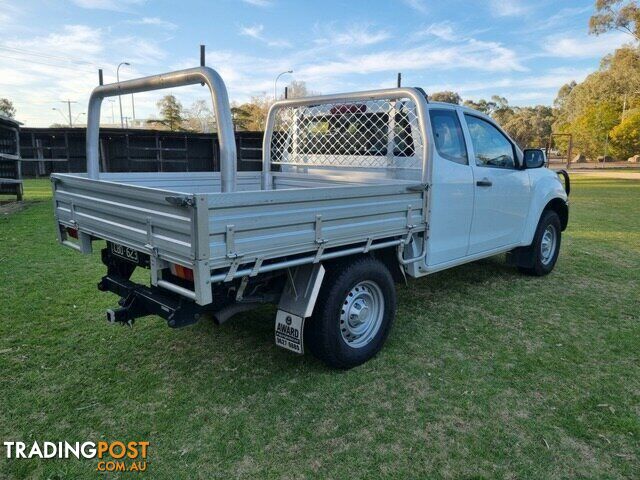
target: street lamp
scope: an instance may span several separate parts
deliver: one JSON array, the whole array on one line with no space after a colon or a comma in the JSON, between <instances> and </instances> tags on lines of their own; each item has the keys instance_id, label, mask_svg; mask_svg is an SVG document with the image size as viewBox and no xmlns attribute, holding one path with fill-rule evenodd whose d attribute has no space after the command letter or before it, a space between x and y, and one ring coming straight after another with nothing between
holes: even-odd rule
<instances>
[{"instance_id":1,"label":"street lamp","mask_svg":"<svg viewBox=\"0 0 640 480\"><path fill-rule=\"evenodd\" d=\"M82 112L77 115L76 116L74 119L74 123L76 123L77 124L79 117L83 115L87 115L86 114L85 112Z\"/></svg>"},{"instance_id":2,"label":"street lamp","mask_svg":"<svg viewBox=\"0 0 640 480\"><path fill-rule=\"evenodd\" d=\"M107 99L111 106L111 113L112 125L115 125L114 107L115 100L110 98Z\"/></svg>"},{"instance_id":3,"label":"street lamp","mask_svg":"<svg viewBox=\"0 0 640 480\"><path fill-rule=\"evenodd\" d=\"M274 83L274 101L278 100L277 99L277 83L279 79L282 75L288 74L292 74L293 72L293 70L290 70L282 72L276 76Z\"/></svg>"},{"instance_id":4,"label":"street lamp","mask_svg":"<svg viewBox=\"0 0 640 480\"><path fill-rule=\"evenodd\" d=\"M120 112L121 124L121 128L124 128L124 124L122 107L121 96L119 95L118 94ZM117 80L118 84L120 82L119 77L119 70L122 65L130 66L130 63L126 62L120 62L122 63L118 64L116 72Z\"/></svg>"},{"instance_id":5,"label":"street lamp","mask_svg":"<svg viewBox=\"0 0 640 480\"><path fill-rule=\"evenodd\" d=\"M55 107L53 107L52 110L56 111L61 115L65 122L65 123L69 123L70 128L72 125L71 118L67 118L62 111Z\"/></svg>"}]
</instances>

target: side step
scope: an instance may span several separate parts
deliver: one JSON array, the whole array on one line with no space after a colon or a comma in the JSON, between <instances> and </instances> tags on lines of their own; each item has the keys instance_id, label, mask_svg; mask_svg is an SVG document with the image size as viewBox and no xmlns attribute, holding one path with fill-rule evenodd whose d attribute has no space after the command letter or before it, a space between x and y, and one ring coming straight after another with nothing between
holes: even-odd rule
<instances>
[{"instance_id":1,"label":"side step","mask_svg":"<svg viewBox=\"0 0 640 480\"><path fill-rule=\"evenodd\" d=\"M203 312L203 308L185 298L155 287L143 286L114 275L105 275L98 284L98 289L102 291L110 291L122 297L119 301L120 308L107 310L107 320L112 323L119 323L131 326L136 318L152 315L157 315L167 320L168 325L173 328L178 328L196 323L200 318Z\"/></svg>"}]
</instances>

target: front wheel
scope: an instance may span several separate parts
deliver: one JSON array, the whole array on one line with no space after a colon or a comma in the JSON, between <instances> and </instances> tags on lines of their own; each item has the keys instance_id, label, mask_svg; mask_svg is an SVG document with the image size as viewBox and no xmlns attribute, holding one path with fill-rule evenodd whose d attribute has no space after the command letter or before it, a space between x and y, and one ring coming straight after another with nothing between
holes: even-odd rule
<instances>
[{"instance_id":1,"label":"front wheel","mask_svg":"<svg viewBox=\"0 0 640 480\"><path fill-rule=\"evenodd\" d=\"M347 369L362 364L377 354L384 344L392 325L396 308L396 294L393 279L387 267L381 262L373 258L363 257L352 261L334 264L328 267L313 315L305 329L304 334L305 343L311 352L330 367L342 369Z\"/></svg>"},{"instance_id":2,"label":"front wheel","mask_svg":"<svg viewBox=\"0 0 640 480\"><path fill-rule=\"evenodd\" d=\"M528 247L529 263L530 267L520 267L520 271L530 275L541 276L546 275L552 271L557 261L560 249L561 239L561 224L559 216L555 211L547 210L541 217L532 244Z\"/></svg>"}]
</instances>

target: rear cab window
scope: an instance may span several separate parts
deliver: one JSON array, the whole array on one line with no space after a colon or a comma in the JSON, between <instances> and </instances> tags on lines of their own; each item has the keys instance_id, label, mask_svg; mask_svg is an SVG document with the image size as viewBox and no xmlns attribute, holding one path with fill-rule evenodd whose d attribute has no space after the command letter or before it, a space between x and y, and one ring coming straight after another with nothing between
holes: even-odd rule
<instances>
[{"instance_id":1,"label":"rear cab window","mask_svg":"<svg viewBox=\"0 0 640 480\"><path fill-rule=\"evenodd\" d=\"M456 111L452 109L446 109L430 109L429 112L435 145L438 153L442 158L459 164L468 165L468 156L461 125Z\"/></svg>"}]
</instances>

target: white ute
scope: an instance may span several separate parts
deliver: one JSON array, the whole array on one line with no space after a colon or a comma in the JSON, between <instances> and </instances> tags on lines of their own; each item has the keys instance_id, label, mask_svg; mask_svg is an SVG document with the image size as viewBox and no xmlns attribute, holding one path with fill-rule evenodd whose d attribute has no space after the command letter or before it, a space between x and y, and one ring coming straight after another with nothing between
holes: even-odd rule
<instances>
[{"instance_id":1,"label":"white ute","mask_svg":"<svg viewBox=\"0 0 640 480\"><path fill-rule=\"evenodd\" d=\"M397 88L278 101L271 107L265 127L262 172L237 172L235 139L226 87L214 69L200 67L96 87L90 98L87 135L87 174L52 174L58 241L83 253L90 253L94 241L107 240L101 257L108 270L97 288L120 295L119 308L107 311L109 321L131 324L136 317L159 314L174 328L194 323L206 312L221 324L237 313L267 303L276 303L275 344L301 354L306 349L333 368L349 368L367 361L381 349L393 322L396 309L395 281L427 274L505 252L509 262L527 274L541 276L552 271L559 255L562 231L567 227L569 178L547 169L543 150L521 150L490 117L461 106L431 102L420 88ZM210 88L218 127L221 172L114 173L100 172L98 142L101 101L106 97L200 83ZM139 285L129 279L137 267L150 269L150 285Z\"/></svg>"}]
</instances>

